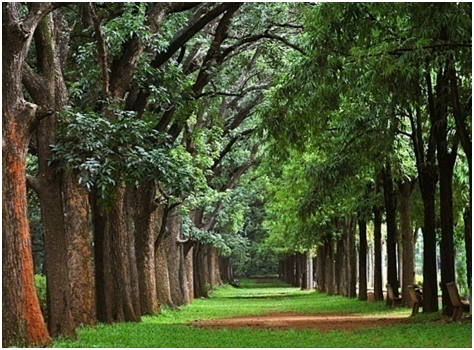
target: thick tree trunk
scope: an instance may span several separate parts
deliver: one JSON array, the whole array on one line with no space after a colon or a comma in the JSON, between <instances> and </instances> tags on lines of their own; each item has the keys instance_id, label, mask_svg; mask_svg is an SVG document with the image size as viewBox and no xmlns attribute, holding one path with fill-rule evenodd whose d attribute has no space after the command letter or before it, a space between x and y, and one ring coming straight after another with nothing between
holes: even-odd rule
<instances>
[{"instance_id":1,"label":"thick tree trunk","mask_svg":"<svg viewBox=\"0 0 474 350\"><path fill-rule=\"evenodd\" d=\"M134 214L135 232L135 246L139 288L140 298L140 307L143 315L153 315L157 313L159 309L157 301L157 294L155 264L155 238L154 211L158 209L154 202L155 194L156 190L154 185L147 181L142 181L139 188L135 189L136 199L136 203L131 203L136 206L136 210Z\"/></svg>"},{"instance_id":2,"label":"thick tree trunk","mask_svg":"<svg viewBox=\"0 0 474 350\"><path fill-rule=\"evenodd\" d=\"M163 241L167 243L166 248L167 253L166 260L168 268L168 275L170 287L171 298L174 306L178 306L186 304L185 296L187 293L183 290L184 278L184 258L182 250L182 245L178 245L178 239L180 238L181 224L181 217L176 214L172 214L168 219L166 224L169 235L169 239Z\"/></svg>"},{"instance_id":3,"label":"thick tree trunk","mask_svg":"<svg viewBox=\"0 0 474 350\"><path fill-rule=\"evenodd\" d=\"M22 87L22 68L36 28L40 21L58 5L51 3L31 3L29 13L21 16L19 3L2 3L3 36L2 55L2 163L3 168L2 181L2 259L2 346L26 346L30 345L41 346L49 344L49 338L35 292L27 209L25 171L27 149L30 139L30 132L38 120L46 115L45 106L38 107L24 101ZM65 327L69 326L67 321Z\"/></svg>"},{"instance_id":4,"label":"thick tree trunk","mask_svg":"<svg viewBox=\"0 0 474 350\"><path fill-rule=\"evenodd\" d=\"M452 186L453 170L457 153L457 146L453 147L451 153L448 152L447 145L447 125L445 119L438 123L437 132L437 155L439 167L440 210L441 234L440 248L442 305L443 311L446 315L451 316L454 309L445 283L447 283L455 281L455 263L454 240L453 205L453 193Z\"/></svg>"},{"instance_id":5,"label":"thick tree trunk","mask_svg":"<svg viewBox=\"0 0 474 350\"><path fill-rule=\"evenodd\" d=\"M403 182L399 183L400 201L400 216L401 224L402 246L403 265L402 272L403 270L402 283L402 299L405 306L411 307L413 303L410 296L407 286L414 284L415 271L414 266L414 232L411 223L411 203L410 199L412 191L412 181L406 178Z\"/></svg>"},{"instance_id":6,"label":"thick tree trunk","mask_svg":"<svg viewBox=\"0 0 474 350\"><path fill-rule=\"evenodd\" d=\"M397 271L397 225L396 220L397 198L394 188L390 165L387 164L383 172L383 180L384 200L386 212L387 230L387 281L392 287L395 297L398 297L398 291L399 285Z\"/></svg>"},{"instance_id":7,"label":"thick tree trunk","mask_svg":"<svg viewBox=\"0 0 474 350\"><path fill-rule=\"evenodd\" d=\"M30 236L27 212L26 185L26 176L25 167L28 138L25 132L27 128L22 128L20 123L17 123L7 109L3 108L3 114L2 183L2 347L32 345L39 346L48 345L50 341L40 308L35 289L33 265L31 253Z\"/></svg>"},{"instance_id":8,"label":"thick tree trunk","mask_svg":"<svg viewBox=\"0 0 474 350\"><path fill-rule=\"evenodd\" d=\"M384 299L382 285L383 284L382 277L382 250L381 231L382 217L380 208L378 206L374 206L373 210L374 212L374 273L374 297L375 301L383 301Z\"/></svg>"},{"instance_id":9,"label":"thick tree trunk","mask_svg":"<svg viewBox=\"0 0 474 350\"><path fill-rule=\"evenodd\" d=\"M209 248L210 265L210 272L211 288L214 289L214 288L222 285L222 283L219 266L219 252L217 248L210 246L209 246L208 250Z\"/></svg>"},{"instance_id":10,"label":"thick tree trunk","mask_svg":"<svg viewBox=\"0 0 474 350\"><path fill-rule=\"evenodd\" d=\"M103 229L103 232L95 231L95 249L103 252L103 256L99 258L99 266L95 269L102 267L102 271L96 275L97 300L98 306L97 315L99 320L107 323L128 321L137 322L141 320L140 302L138 290L138 278L136 268L135 252L131 228L131 215L127 210L125 185L121 185L116 190L115 195L106 208L101 209L101 214L95 215L94 220L101 218L94 226L95 230ZM105 306L99 306L99 302L105 302ZM96 204L94 209L98 209Z\"/></svg>"},{"instance_id":11,"label":"thick tree trunk","mask_svg":"<svg viewBox=\"0 0 474 350\"><path fill-rule=\"evenodd\" d=\"M424 215L423 240L424 242L423 269L423 289L424 305L423 312L434 312L438 311L438 292L437 273L436 250L435 206L435 195L437 175L434 166L429 167L427 165L423 171L423 183L420 179L420 187L423 199Z\"/></svg>"},{"instance_id":12,"label":"thick tree trunk","mask_svg":"<svg viewBox=\"0 0 474 350\"><path fill-rule=\"evenodd\" d=\"M38 189L41 211L41 218L43 229L45 248L45 268L47 279L47 294L48 328L51 336L56 337L60 335L76 337L75 324L72 316L69 278L68 269L68 257L61 186L61 178L54 166L49 166L48 161L52 156L50 145L55 143L55 116L53 115L42 120L39 125L37 131L38 155L39 162Z\"/></svg>"},{"instance_id":13,"label":"thick tree trunk","mask_svg":"<svg viewBox=\"0 0 474 350\"><path fill-rule=\"evenodd\" d=\"M367 225L365 220L360 214L358 219L359 233L359 300L363 301L367 301Z\"/></svg>"},{"instance_id":14,"label":"thick tree trunk","mask_svg":"<svg viewBox=\"0 0 474 350\"><path fill-rule=\"evenodd\" d=\"M170 238L165 236L162 240L156 251L155 259L156 281L157 298L161 306L162 305L173 306L173 302L171 297L170 282L167 260L167 248L168 243L166 242Z\"/></svg>"},{"instance_id":15,"label":"thick tree trunk","mask_svg":"<svg viewBox=\"0 0 474 350\"><path fill-rule=\"evenodd\" d=\"M92 260L92 241L89 226L89 207L88 192L79 184L76 175L69 171L64 171L62 180L64 211L64 218L67 238L68 252L69 279L71 287L71 311L76 326L83 325L90 325L95 324L96 320L95 295L95 291Z\"/></svg>"},{"instance_id":16,"label":"thick tree trunk","mask_svg":"<svg viewBox=\"0 0 474 350\"><path fill-rule=\"evenodd\" d=\"M194 274L194 294L196 298L202 297L207 298L211 287L209 279L209 270L207 252L208 254L207 246L200 243L197 243L194 249L194 259L193 264Z\"/></svg>"}]
</instances>

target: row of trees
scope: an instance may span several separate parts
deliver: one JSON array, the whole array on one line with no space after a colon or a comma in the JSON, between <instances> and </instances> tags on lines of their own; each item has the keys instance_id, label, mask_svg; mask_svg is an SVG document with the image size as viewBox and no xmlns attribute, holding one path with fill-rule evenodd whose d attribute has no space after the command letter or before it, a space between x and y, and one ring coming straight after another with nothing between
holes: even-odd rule
<instances>
[{"instance_id":1,"label":"row of trees","mask_svg":"<svg viewBox=\"0 0 474 350\"><path fill-rule=\"evenodd\" d=\"M407 286L414 283L414 235L421 227L423 236L423 268L424 312L438 311L438 287L442 288L442 306L449 314L452 308L445 284L455 280L455 246L465 248L468 285L471 290L471 208L472 170L471 161L472 71L472 40L471 3L418 4L317 4L305 12L304 23L307 35L300 44L307 54L290 59L287 71L269 94L269 109L262 111L269 135L273 140L273 156L268 163L271 175L270 201L267 207L268 244L282 254L292 255L317 248L316 276L323 291L356 297L356 265L359 269L359 299L366 300L367 282L367 222L373 229L374 255L374 290L376 300L382 300L381 223L386 223L387 281L396 289L401 285L403 299L409 304ZM441 280L438 280L436 248L439 243ZM359 258L356 264L356 237Z\"/></svg>"},{"instance_id":2,"label":"row of trees","mask_svg":"<svg viewBox=\"0 0 474 350\"><path fill-rule=\"evenodd\" d=\"M3 345L47 345L51 336L76 336L76 326L103 322L140 321L142 315L158 313L161 304L175 307L207 294L212 287L233 277L229 258L238 258L249 245L248 238L237 234L244 226L246 213L250 211L252 180L247 178L249 192L236 190L240 178L260 161L262 141L254 135L258 125L254 112L281 66L277 56L287 50L298 50L291 39L302 31L294 18L300 10L288 4L199 3L28 3L3 3L3 178L2 217ZM44 240L44 270L47 281L47 329L35 294L27 206L27 197L32 207L37 197L41 211L41 224Z\"/></svg>"}]
</instances>

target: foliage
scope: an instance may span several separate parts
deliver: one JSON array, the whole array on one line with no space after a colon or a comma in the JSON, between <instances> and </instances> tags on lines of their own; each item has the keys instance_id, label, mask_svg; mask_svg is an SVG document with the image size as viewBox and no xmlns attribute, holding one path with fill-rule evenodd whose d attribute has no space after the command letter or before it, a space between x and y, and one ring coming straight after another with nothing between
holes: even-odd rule
<instances>
[{"instance_id":1,"label":"foliage","mask_svg":"<svg viewBox=\"0 0 474 350\"><path fill-rule=\"evenodd\" d=\"M39 274L35 274L35 283L36 293L39 300L40 306L44 316L46 315L47 305L47 285L46 276Z\"/></svg>"},{"instance_id":2,"label":"foliage","mask_svg":"<svg viewBox=\"0 0 474 350\"><path fill-rule=\"evenodd\" d=\"M92 111L84 113L77 109L70 109L63 112L62 122L58 134L58 142L53 146L54 160L60 162L63 167L79 171L79 182L84 184L89 190L95 187L104 198L123 181L131 183L135 183L144 178L163 185L171 195L180 196L203 187L204 181L202 172L193 166L193 158L180 146L172 148L166 143L166 136L154 130L152 122L136 118L133 112L122 111L111 106L105 113L114 116L110 119Z\"/></svg>"}]
</instances>

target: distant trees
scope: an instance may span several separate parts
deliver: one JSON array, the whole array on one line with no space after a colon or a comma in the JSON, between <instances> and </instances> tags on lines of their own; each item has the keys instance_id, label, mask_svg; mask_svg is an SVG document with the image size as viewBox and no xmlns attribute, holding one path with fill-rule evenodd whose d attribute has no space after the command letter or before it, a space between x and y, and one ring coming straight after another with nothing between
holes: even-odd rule
<instances>
[{"instance_id":1,"label":"distant trees","mask_svg":"<svg viewBox=\"0 0 474 350\"><path fill-rule=\"evenodd\" d=\"M452 200L453 166L464 159L457 157L458 144L470 145L471 139L461 137L470 127L471 103L470 94L458 94L457 87L471 88L471 41L470 4L434 4L421 8L419 4L388 6L384 4L318 4L306 11L304 25L309 39L298 44L308 53L291 61L279 84L279 88L272 91L270 109L266 116L266 127L281 160L294 165L294 157L306 157L306 163L297 179L308 187L302 196L290 191L286 193L293 198L300 217L292 227L296 230L295 236L321 237L315 240L322 245L328 240L321 235L324 229L331 234L338 232L337 220L346 220L363 208L374 207L375 243L375 297L381 298L379 243L380 208L384 209L384 217L387 225L388 283L398 287L399 275L396 270L403 268L403 286L413 283L413 229L422 228L424 247L423 261L424 311L429 313L438 309L438 274L436 262L437 231L441 235L441 287L445 312L450 313L450 301L445 289L446 281L455 279L454 265ZM415 219L410 213L410 196L414 189L412 182L416 178L423 205L422 224L415 225ZM368 201L360 201L368 183L375 191ZM281 221L272 216L270 234L278 234L276 229ZM288 147L294 148L298 155L284 156ZM280 202L279 195L273 197L269 210ZM470 236L466 235L466 251L470 251ZM464 150L470 168L470 150ZM330 254L339 251L339 242L337 248L329 247ZM276 179L284 178L281 173L275 172ZM402 246L403 254L397 251L397 246Z\"/></svg>"}]
</instances>

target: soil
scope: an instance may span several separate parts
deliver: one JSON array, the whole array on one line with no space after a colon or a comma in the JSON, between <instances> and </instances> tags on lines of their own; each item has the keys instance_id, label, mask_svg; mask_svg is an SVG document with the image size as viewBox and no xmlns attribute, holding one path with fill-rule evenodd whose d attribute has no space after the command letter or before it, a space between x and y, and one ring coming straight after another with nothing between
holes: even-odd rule
<instances>
[{"instance_id":1,"label":"soil","mask_svg":"<svg viewBox=\"0 0 474 350\"><path fill-rule=\"evenodd\" d=\"M290 313L274 313L269 315L259 316L250 316L208 320L191 322L191 325L198 327L215 329L224 328L233 329L240 328L263 329L276 329L280 330L291 329L301 330L302 329L316 329L322 332L326 332L332 330L341 330L348 331L360 328L395 325L405 323L408 317L404 315L376 316L364 316L349 314L312 314Z\"/></svg>"}]
</instances>

